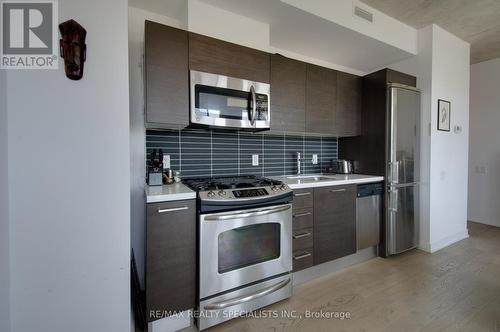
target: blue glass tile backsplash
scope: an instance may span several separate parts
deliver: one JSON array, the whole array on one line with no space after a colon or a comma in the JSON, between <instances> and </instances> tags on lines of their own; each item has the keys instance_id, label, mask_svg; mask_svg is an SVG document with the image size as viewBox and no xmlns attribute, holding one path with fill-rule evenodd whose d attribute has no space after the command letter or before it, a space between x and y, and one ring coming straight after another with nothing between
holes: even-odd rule
<instances>
[{"instance_id":1,"label":"blue glass tile backsplash","mask_svg":"<svg viewBox=\"0 0 500 332\"><path fill-rule=\"evenodd\" d=\"M149 156L152 150L162 149L164 154L170 155L171 169L181 171L182 177L245 175L280 176L285 175L291 175L296 173L296 152L301 152L303 173L308 174L321 173L322 165L327 165L338 157L337 137L314 137L298 135L238 132L223 132L204 130L183 129L179 130L146 131L146 160L149 160ZM252 166L252 155L259 155L259 166ZM312 164L313 154L317 155L319 164Z\"/></svg>"}]
</instances>

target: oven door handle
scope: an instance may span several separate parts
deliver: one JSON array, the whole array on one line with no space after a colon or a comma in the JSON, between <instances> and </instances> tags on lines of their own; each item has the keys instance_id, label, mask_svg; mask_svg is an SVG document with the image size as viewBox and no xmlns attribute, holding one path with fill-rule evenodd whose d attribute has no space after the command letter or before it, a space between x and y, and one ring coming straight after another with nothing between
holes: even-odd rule
<instances>
[{"instance_id":1,"label":"oven door handle","mask_svg":"<svg viewBox=\"0 0 500 332\"><path fill-rule=\"evenodd\" d=\"M227 300L226 301L218 302L206 305L204 307L205 310L219 310L228 307L247 302L251 301L270 294L275 292L281 289L290 283L291 279L289 278L276 284L264 289L257 292Z\"/></svg>"},{"instance_id":2,"label":"oven door handle","mask_svg":"<svg viewBox=\"0 0 500 332\"><path fill-rule=\"evenodd\" d=\"M271 208L267 208L256 210L252 210L247 212L234 214L207 215L204 219L207 221L213 221L233 219L248 218L257 216L261 216L271 214L282 212L290 209L290 205L285 205L287 206L283 206Z\"/></svg>"}]
</instances>

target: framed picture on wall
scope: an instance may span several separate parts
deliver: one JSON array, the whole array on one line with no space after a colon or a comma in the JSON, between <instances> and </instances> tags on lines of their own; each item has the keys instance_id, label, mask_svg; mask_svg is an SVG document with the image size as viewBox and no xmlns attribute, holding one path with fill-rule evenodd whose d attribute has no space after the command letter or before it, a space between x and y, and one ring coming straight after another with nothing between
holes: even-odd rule
<instances>
[{"instance_id":1,"label":"framed picture on wall","mask_svg":"<svg viewBox=\"0 0 500 332\"><path fill-rule=\"evenodd\" d=\"M450 122L451 114L451 103L452 102L440 99L438 101L438 130L450 132L451 130L450 126L451 120Z\"/></svg>"}]
</instances>

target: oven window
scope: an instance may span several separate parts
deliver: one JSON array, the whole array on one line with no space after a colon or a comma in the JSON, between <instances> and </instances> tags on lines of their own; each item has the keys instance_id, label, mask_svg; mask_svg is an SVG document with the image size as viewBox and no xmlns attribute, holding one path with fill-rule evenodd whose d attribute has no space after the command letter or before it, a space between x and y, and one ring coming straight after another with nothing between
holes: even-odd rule
<instances>
[{"instance_id":1,"label":"oven window","mask_svg":"<svg viewBox=\"0 0 500 332\"><path fill-rule=\"evenodd\" d=\"M264 223L237 228L221 233L218 237L218 272L223 273L278 258L280 255L280 223Z\"/></svg>"},{"instance_id":2,"label":"oven window","mask_svg":"<svg viewBox=\"0 0 500 332\"><path fill-rule=\"evenodd\" d=\"M195 90L195 111L197 116L216 118L240 120L248 120L249 94L250 93L241 91L235 90L212 87L200 85L196 85Z\"/></svg>"}]
</instances>

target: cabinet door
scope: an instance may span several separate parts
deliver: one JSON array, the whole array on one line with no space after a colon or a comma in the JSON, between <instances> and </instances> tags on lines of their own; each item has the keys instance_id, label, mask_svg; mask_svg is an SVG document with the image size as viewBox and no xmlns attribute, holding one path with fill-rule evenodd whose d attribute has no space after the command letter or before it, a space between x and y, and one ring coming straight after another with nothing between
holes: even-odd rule
<instances>
[{"instance_id":1,"label":"cabinet door","mask_svg":"<svg viewBox=\"0 0 500 332\"><path fill-rule=\"evenodd\" d=\"M189 33L189 63L190 69L205 72L217 74L259 82L270 83L270 55L265 52L235 44L198 34L194 33Z\"/></svg>"},{"instance_id":2,"label":"cabinet door","mask_svg":"<svg viewBox=\"0 0 500 332\"><path fill-rule=\"evenodd\" d=\"M361 118L362 96L362 77L341 72L338 72L337 77L337 100L336 117L337 135L344 137L361 135Z\"/></svg>"},{"instance_id":3,"label":"cabinet door","mask_svg":"<svg viewBox=\"0 0 500 332\"><path fill-rule=\"evenodd\" d=\"M336 134L335 118L336 104L337 71L315 65L307 64L306 87L306 132L312 133L331 134Z\"/></svg>"},{"instance_id":4,"label":"cabinet door","mask_svg":"<svg viewBox=\"0 0 500 332\"><path fill-rule=\"evenodd\" d=\"M319 264L352 254L356 252L356 185L348 186L336 186L320 188L316 188L314 195L315 199L314 206L314 264Z\"/></svg>"},{"instance_id":5,"label":"cabinet door","mask_svg":"<svg viewBox=\"0 0 500 332\"><path fill-rule=\"evenodd\" d=\"M167 311L183 311L195 307L196 293L196 205L195 200L148 204L147 208L146 247L146 292L147 320L151 321L162 317L155 317L149 314L155 310Z\"/></svg>"},{"instance_id":6,"label":"cabinet door","mask_svg":"<svg viewBox=\"0 0 500 332\"><path fill-rule=\"evenodd\" d=\"M276 54L271 56L271 130L286 131L304 132L305 128L306 79L306 63L305 63Z\"/></svg>"},{"instance_id":7,"label":"cabinet door","mask_svg":"<svg viewBox=\"0 0 500 332\"><path fill-rule=\"evenodd\" d=\"M189 110L188 35L187 31L178 29L152 22L146 20L145 25L145 79L146 89L145 93L146 115L146 127L151 128L158 128L174 126L189 126Z\"/></svg>"}]
</instances>

